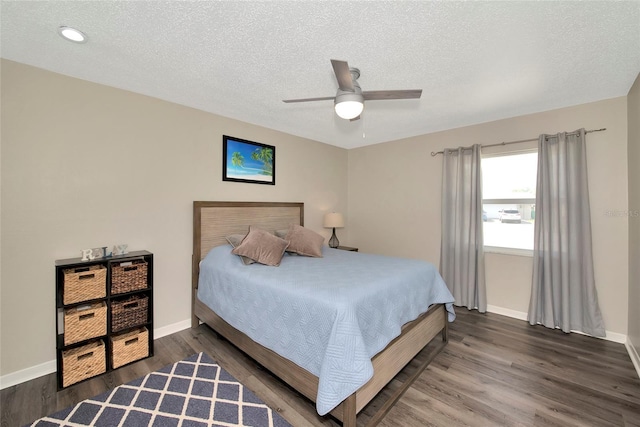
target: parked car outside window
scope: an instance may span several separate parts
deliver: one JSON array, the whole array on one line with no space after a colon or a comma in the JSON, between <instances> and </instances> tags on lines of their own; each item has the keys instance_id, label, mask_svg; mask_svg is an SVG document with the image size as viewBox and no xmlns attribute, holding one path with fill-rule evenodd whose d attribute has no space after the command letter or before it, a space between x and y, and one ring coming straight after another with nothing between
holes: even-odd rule
<instances>
[{"instance_id":1,"label":"parked car outside window","mask_svg":"<svg viewBox=\"0 0 640 427\"><path fill-rule=\"evenodd\" d=\"M500 212L500 220L502 223L509 222L517 223L521 223L521 216L518 210L512 209L505 209L501 211Z\"/></svg>"}]
</instances>

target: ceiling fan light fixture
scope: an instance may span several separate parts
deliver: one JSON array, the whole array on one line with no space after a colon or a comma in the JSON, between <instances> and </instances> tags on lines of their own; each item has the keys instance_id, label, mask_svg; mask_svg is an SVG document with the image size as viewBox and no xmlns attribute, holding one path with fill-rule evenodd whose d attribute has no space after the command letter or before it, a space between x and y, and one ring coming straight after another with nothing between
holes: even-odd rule
<instances>
[{"instance_id":1,"label":"ceiling fan light fixture","mask_svg":"<svg viewBox=\"0 0 640 427\"><path fill-rule=\"evenodd\" d=\"M383 100L406 99L417 99L421 97L422 89L403 90L383 90L363 92L358 82L360 75L360 70L357 68L349 67L347 62L333 59L331 61L336 79L338 83L338 89L335 97L323 97L296 99L287 99L282 101L286 103L291 103L317 101L321 101L333 99L335 112L341 118L347 120L358 120L364 108L364 100Z\"/></svg>"},{"instance_id":2,"label":"ceiling fan light fixture","mask_svg":"<svg viewBox=\"0 0 640 427\"><path fill-rule=\"evenodd\" d=\"M357 117L362 113L364 105L364 99L361 93L344 93L337 96L334 101L336 114L340 117L347 120L353 119Z\"/></svg>"}]
</instances>

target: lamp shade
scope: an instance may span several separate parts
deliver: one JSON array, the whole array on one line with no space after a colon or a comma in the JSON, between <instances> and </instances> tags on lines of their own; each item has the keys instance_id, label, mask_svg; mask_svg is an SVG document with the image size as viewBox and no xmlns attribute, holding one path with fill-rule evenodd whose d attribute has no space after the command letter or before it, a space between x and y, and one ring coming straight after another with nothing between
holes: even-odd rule
<instances>
[{"instance_id":1,"label":"lamp shade","mask_svg":"<svg viewBox=\"0 0 640 427\"><path fill-rule=\"evenodd\" d=\"M357 101L345 101L335 105L335 110L337 115L342 118L349 120L358 117L362 113L363 109L363 104Z\"/></svg>"},{"instance_id":2,"label":"lamp shade","mask_svg":"<svg viewBox=\"0 0 640 427\"><path fill-rule=\"evenodd\" d=\"M341 118L349 120L358 117L362 112L364 107L363 103L364 99L362 94L358 92L341 92L335 97L334 106L336 113Z\"/></svg>"},{"instance_id":3,"label":"lamp shade","mask_svg":"<svg viewBox=\"0 0 640 427\"><path fill-rule=\"evenodd\" d=\"M344 219L341 213L330 212L332 213L325 213L323 225L326 228L340 228L344 227Z\"/></svg>"}]
</instances>

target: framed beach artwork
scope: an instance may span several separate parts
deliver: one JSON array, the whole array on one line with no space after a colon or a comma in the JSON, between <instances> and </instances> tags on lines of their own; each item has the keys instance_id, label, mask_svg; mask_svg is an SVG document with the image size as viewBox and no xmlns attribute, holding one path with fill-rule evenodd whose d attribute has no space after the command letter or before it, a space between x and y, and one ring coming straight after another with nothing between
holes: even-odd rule
<instances>
[{"instance_id":1,"label":"framed beach artwork","mask_svg":"<svg viewBox=\"0 0 640 427\"><path fill-rule=\"evenodd\" d=\"M223 135L223 181L230 181L261 184L275 185L275 165L276 155L274 146Z\"/></svg>"}]
</instances>

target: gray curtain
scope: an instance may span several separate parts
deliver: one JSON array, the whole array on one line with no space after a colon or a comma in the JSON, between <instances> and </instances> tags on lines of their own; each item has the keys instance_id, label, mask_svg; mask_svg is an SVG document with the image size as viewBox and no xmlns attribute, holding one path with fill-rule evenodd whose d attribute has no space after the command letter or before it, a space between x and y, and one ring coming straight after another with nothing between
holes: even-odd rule
<instances>
[{"instance_id":1,"label":"gray curtain","mask_svg":"<svg viewBox=\"0 0 640 427\"><path fill-rule=\"evenodd\" d=\"M481 151L481 146L477 144L470 148L444 149L443 156L442 208L442 230L440 272L455 299L455 305L486 312L486 295L483 241Z\"/></svg>"},{"instance_id":2,"label":"gray curtain","mask_svg":"<svg viewBox=\"0 0 640 427\"><path fill-rule=\"evenodd\" d=\"M586 157L585 130L581 129L575 132L540 136L538 146L538 168L536 198L536 214L534 230L534 250L532 287L528 318L530 324L541 324L550 328L558 328L567 333L573 330L604 338L606 332L599 307L593 272L591 229Z\"/></svg>"}]
</instances>

